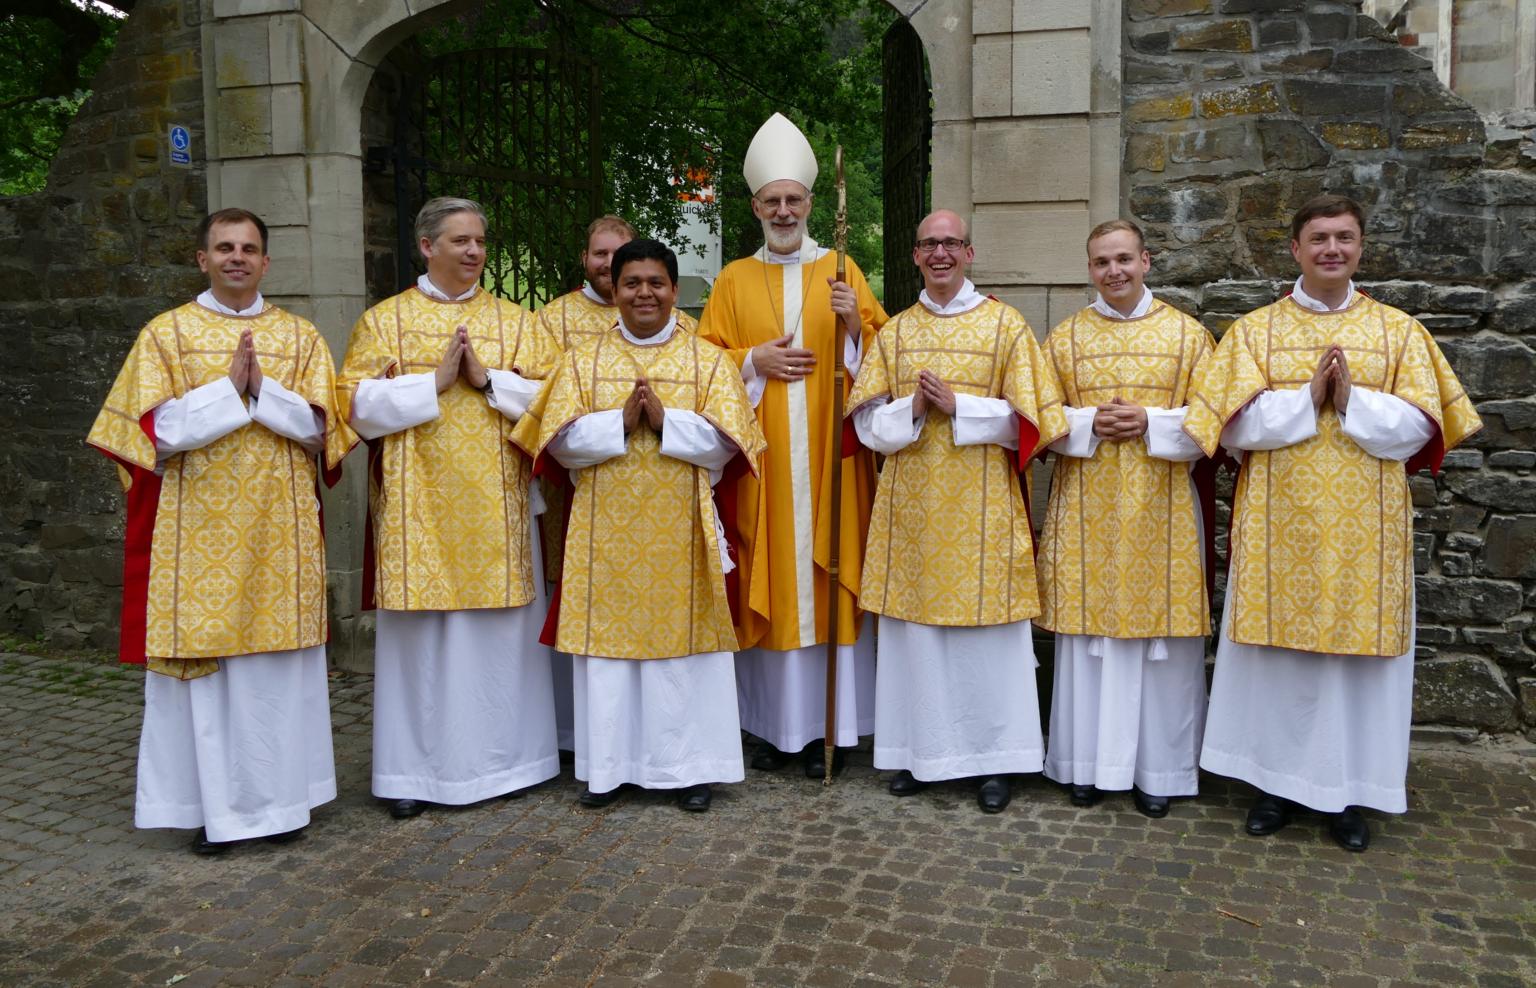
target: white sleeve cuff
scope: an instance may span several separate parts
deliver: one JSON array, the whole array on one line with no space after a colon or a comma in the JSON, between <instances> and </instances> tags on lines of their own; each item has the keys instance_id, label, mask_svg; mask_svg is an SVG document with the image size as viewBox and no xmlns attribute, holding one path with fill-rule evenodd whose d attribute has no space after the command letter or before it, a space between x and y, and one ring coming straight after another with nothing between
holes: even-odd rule
<instances>
[{"instance_id":1,"label":"white sleeve cuff","mask_svg":"<svg viewBox=\"0 0 1536 988\"><path fill-rule=\"evenodd\" d=\"M547 451L560 463L568 469L580 469L593 466L625 453L626 447L622 409L611 409L581 416L561 430L548 444Z\"/></svg>"},{"instance_id":2,"label":"white sleeve cuff","mask_svg":"<svg viewBox=\"0 0 1536 988\"><path fill-rule=\"evenodd\" d=\"M758 373L753 362L753 351L749 349L741 368L742 379L749 403L754 410L759 406L766 389L767 378Z\"/></svg>"},{"instance_id":3,"label":"white sleeve cuff","mask_svg":"<svg viewBox=\"0 0 1536 988\"><path fill-rule=\"evenodd\" d=\"M537 396L544 382L526 379L514 371L490 369L487 373L490 386L486 393L488 404L506 417L515 421L524 414Z\"/></svg>"},{"instance_id":4,"label":"white sleeve cuff","mask_svg":"<svg viewBox=\"0 0 1536 988\"><path fill-rule=\"evenodd\" d=\"M1098 408L1093 406L1081 408L1064 405L1064 411L1069 427L1069 433L1049 445L1048 449L1061 455L1082 458L1090 458L1094 456L1101 440L1094 431L1093 424Z\"/></svg>"},{"instance_id":5,"label":"white sleeve cuff","mask_svg":"<svg viewBox=\"0 0 1536 988\"><path fill-rule=\"evenodd\" d=\"M201 448L251 422L250 413L228 376L221 376L217 380L193 389L180 398L168 399L152 411L157 459L164 459L173 454Z\"/></svg>"},{"instance_id":6,"label":"white sleeve cuff","mask_svg":"<svg viewBox=\"0 0 1536 988\"><path fill-rule=\"evenodd\" d=\"M440 414L434 373L420 373L400 376L392 379L370 379L359 382L352 404L351 427L364 439L374 439L420 425L438 418Z\"/></svg>"},{"instance_id":7,"label":"white sleeve cuff","mask_svg":"<svg viewBox=\"0 0 1536 988\"><path fill-rule=\"evenodd\" d=\"M1187 405L1176 409L1146 408L1147 428L1144 437L1149 456L1174 462L1188 462L1200 459L1204 455L1199 446L1182 429L1187 413Z\"/></svg>"},{"instance_id":8,"label":"white sleeve cuff","mask_svg":"<svg viewBox=\"0 0 1536 988\"><path fill-rule=\"evenodd\" d=\"M862 406L854 414L855 430L860 440L866 447L884 455L891 455L905 448L918 438L927 415L914 422L912 418L913 396L908 396L899 400L877 399Z\"/></svg>"},{"instance_id":9,"label":"white sleeve cuff","mask_svg":"<svg viewBox=\"0 0 1536 988\"><path fill-rule=\"evenodd\" d=\"M264 376L259 395L249 402L251 418L274 433L299 443L310 453L315 453L324 447L324 419L307 401L268 376Z\"/></svg>"},{"instance_id":10,"label":"white sleeve cuff","mask_svg":"<svg viewBox=\"0 0 1536 988\"><path fill-rule=\"evenodd\" d=\"M844 366L850 379L856 376L862 364L862 335L857 338L849 337L845 329L840 326L844 341Z\"/></svg>"},{"instance_id":11,"label":"white sleeve cuff","mask_svg":"<svg viewBox=\"0 0 1536 988\"><path fill-rule=\"evenodd\" d=\"M710 470L712 484L718 480L719 474L736 454L737 447L705 418L692 411L664 408L664 421L661 438L660 452L664 455Z\"/></svg>"},{"instance_id":12,"label":"white sleeve cuff","mask_svg":"<svg viewBox=\"0 0 1536 988\"><path fill-rule=\"evenodd\" d=\"M1420 450L1434 434L1434 424L1420 408L1393 395L1353 385L1349 398L1347 414L1340 414L1341 429L1367 453L1379 459L1405 461Z\"/></svg>"},{"instance_id":13,"label":"white sleeve cuff","mask_svg":"<svg viewBox=\"0 0 1536 988\"><path fill-rule=\"evenodd\" d=\"M1231 449L1260 451L1278 449L1297 444L1317 435L1316 412L1311 400L1310 387L1305 386L1295 389L1265 391L1260 394L1228 422L1221 435L1220 444Z\"/></svg>"},{"instance_id":14,"label":"white sleeve cuff","mask_svg":"<svg viewBox=\"0 0 1536 988\"><path fill-rule=\"evenodd\" d=\"M952 423L954 441L957 446L993 444L1012 450L1018 450L1019 432L1017 421L1011 406L1004 399L961 394L956 394L956 408Z\"/></svg>"}]
</instances>

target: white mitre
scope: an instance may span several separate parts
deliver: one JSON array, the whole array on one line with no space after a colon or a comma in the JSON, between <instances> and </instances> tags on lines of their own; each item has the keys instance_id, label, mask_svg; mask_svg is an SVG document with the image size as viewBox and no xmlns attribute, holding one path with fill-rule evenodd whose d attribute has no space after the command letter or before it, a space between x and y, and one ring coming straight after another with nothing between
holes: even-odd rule
<instances>
[{"instance_id":1,"label":"white mitre","mask_svg":"<svg viewBox=\"0 0 1536 988\"><path fill-rule=\"evenodd\" d=\"M791 179L803 185L808 191L812 190L819 169L813 149L805 136L789 119L776 112L759 129L750 143L744 162L744 175L750 190L754 195L764 186L771 182L783 179Z\"/></svg>"}]
</instances>

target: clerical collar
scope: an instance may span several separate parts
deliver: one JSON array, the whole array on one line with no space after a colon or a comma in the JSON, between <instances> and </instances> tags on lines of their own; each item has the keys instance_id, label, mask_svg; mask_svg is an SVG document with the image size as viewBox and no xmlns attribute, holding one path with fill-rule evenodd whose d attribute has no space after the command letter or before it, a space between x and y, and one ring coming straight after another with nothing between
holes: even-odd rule
<instances>
[{"instance_id":1,"label":"clerical collar","mask_svg":"<svg viewBox=\"0 0 1536 988\"><path fill-rule=\"evenodd\" d=\"M1353 303L1356 292L1355 284L1351 278L1348 284L1348 293L1343 304L1336 309L1330 307L1325 303L1305 293L1302 285L1303 279L1298 276L1290 298L1298 304L1312 311L1323 312L1341 311L1347 308Z\"/></svg>"},{"instance_id":2,"label":"clerical collar","mask_svg":"<svg viewBox=\"0 0 1536 988\"><path fill-rule=\"evenodd\" d=\"M1092 309L1109 319L1122 321L1141 318L1151 311L1154 301L1153 294L1150 289L1143 286L1143 292L1139 301L1129 315L1123 314L1107 302L1101 293L1097 293L1095 299L1090 305Z\"/></svg>"},{"instance_id":3,"label":"clerical collar","mask_svg":"<svg viewBox=\"0 0 1536 988\"><path fill-rule=\"evenodd\" d=\"M798 250L785 254L781 254L770 251L766 243L755 255L758 259L770 264L788 265L801 263L802 257L806 257L814 260L821 256L818 243L807 235L802 238L801 246Z\"/></svg>"},{"instance_id":4,"label":"clerical collar","mask_svg":"<svg viewBox=\"0 0 1536 988\"><path fill-rule=\"evenodd\" d=\"M245 317L260 315L266 305L262 296L258 291L251 306L243 310L236 310L220 302L214 295L211 290L206 290L196 297L197 304L214 311L227 315Z\"/></svg>"},{"instance_id":5,"label":"clerical collar","mask_svg":"<svg viewBox=\"0 0 1536 988\"><path fill-rule=\"evenodd\" d=\"M589 282L584 281L581 290L586 297L597 304L610 307L615 304L611 301L604 298L594 290Z\"/></svg>"},{"instance_id":6,"label":"clerical collar","mask_svg":"<svg viewBox=\"0 0 1536 988\"><path fill-rule=\"evenodd\" d=\"M478 290L479 285L472 285L466 292L457 296L450 296L432 283L427 274L423 274L418 277L417 286L423 293L438 301L453 302L463 301L472 297Z\"/></svg>"},{"instance_id":7,"label":"clerical collar","mask_svg":"<svg viewBox=\"0 0 1536 988\"><path fill-rule=\"evenodd\" d=\"M676 329L678 321L676 310L674 308L667 324L655 334L645 339L635 337L626 326L621 315L618 320L618 328L622 336L628 341L638 346L654 346L666 343L672 336Z\"/></svg>"},{"instance_id":8,"label":"clerical collar","mask_svg":"<svg viewBox=\"0 0 1536 988\"><path fill-rule=\"evenodd\" d=\"M969 311L980 305L986 300L986 296L977 292L973 284L969 279L965 279L958 293L947 303L942 306L935 302L925 288L919 293L919 300L925 308L937 315L954 315Z\"/></svg>"}]
</instances>

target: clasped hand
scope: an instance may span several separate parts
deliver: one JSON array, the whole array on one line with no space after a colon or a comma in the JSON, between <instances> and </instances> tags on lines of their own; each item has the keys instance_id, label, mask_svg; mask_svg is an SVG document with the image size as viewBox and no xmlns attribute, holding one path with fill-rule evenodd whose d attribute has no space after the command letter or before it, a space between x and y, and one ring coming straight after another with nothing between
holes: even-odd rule
<instances>
[{"instance_id":1,"label":"clasped hand","mask_svg":"<svg viewBox=\"0 0 1536 988\"><path fill-rule=\"evenodd\" d=\"M1111 402L1098 405L1093 421L1093 433L1103 440L1123 441L1137 438L1145 434L1148 427L1146 409L1115 395Z\"/></svg>"},{"instance_id":2,"label":"clasped hand","mask_svg":"<svg viewBox=\"0 0 1536 988\"><path fill-rule=\"evenodd\" d=\"M263 378L254 346L252 331L248 327L242 333L230 365L229 377L236 390L238 396L258 398L261 390Z\"/></svg>"},{"instance_id":3,"label":"clasped hand","mask_svg":"<svg viewBox=\"0 0 1536 988\"><path fill-rule=\"evenodd\" d=\"M954 416L956 408L956 399L954 391L937 375L924 368L919 373L916 389L913 396L912 412L914 421L923 416L930 409L936 410L947 416Z\"/></svg>"},{"instance_id":4,"label":"clasped hand","mask_svg":"<svg viewBox=\"0 0 1536 988\"><path fill-rule=\"evenodd\" d=\"M1315 411L1320 410L1324 402L1331 400L1336 411L1341 414L1346 412L1352 387L1352 383L1346 357L1342 348L1336 344L1329 347L1320 360L1309 385L1311 398Z\"/></svg>"},{"instance_id":5,"label":"clasped hand","mask_svg":"<svg viewBox=\"0 0 1536 988\"><path fill-rule=\"evenodd\" d=\"M647 379L640 377L636 379L634 389L624 403L622 412L624 431L627 437L643 420L654 432L661 434L664 418L664 408L659 398L649 385Z\"/></svg>"},{"instance_id":6,"label":"clasped hand","mask_svg":"<svg viewBox=\"0 0 1536 988\"><path fill-rule=\"evenodd\" d=\"M484 389L488 380L488 371L475 352L466 326L460 324L450 338L440 363L435 371L436 392L441 393L451 387L461 375L470 386L476 389Z\"/></svg>"},{"instance_id":7,"label":"clasped hand","mask_svg":"<svg viewBox=\"0 0 1536 988\"><path fill-rule=\"evenodd\" d=\"M759 374L772 379L791 382L807 377L815 368L817 358L811 349L791 346L794 334L787 334L752 348L752 365ZM831 307L851 339L858 340L861 330L856 294L850 286L831 278L827 278L831 293Z\"/></svg>"}]
</instances>

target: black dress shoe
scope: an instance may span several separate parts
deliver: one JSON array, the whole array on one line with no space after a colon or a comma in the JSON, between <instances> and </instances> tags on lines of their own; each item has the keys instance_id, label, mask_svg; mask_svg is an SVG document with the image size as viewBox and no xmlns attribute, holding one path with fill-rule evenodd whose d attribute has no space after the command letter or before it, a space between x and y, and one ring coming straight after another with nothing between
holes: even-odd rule
<instances>
[{"instance_id":1,"label":"black dress shoe","mask_svg":"<svg viewBox=\"0 0 1536 988\"><path fill-rule=\"evenodd\" d=\"M1363 852L1368 848L1370 841L1370 831L1366 820L1358 807L1348 807L1342 812L1335 815L1330 824L1330 833L1339 846L1348 851L1355 852Z\"/></svg>"},{"instance_id":2,"label":"black dress shoe","mask_svg":"<svg viewBox=\"0 0 1536 988\"><path fill-rule=\"evenodd\" d=\"M268 843L280 845L292 843L303 838L307 829L307 825L289 831L268 835L264 838Z\"/></svg>"},{"instance_id":3,"label":"black dress shoe","mask_svg":"<svg viewBox=\"0 0 1536 988\"><path fill-rule=\"evenodd\" d=\"M826 774L825 747L823 740L815 740L806 745L802 752L806 777L813 779L824 779ZM832 771L833 776L840 775L845 767L846 758L843 748L834 748Z\"/></svg>"},{"instance_id":4,"label":"black dress shoe","mask_svg":"<svg viewBox=\"0 0 1536 988\"><path fill-rule=\"evenodd\" d=\"M1094 805L1100 800L1102 793L1094 786L1072 785L1070 795L1070 801L1072 805L1080 807L1089 807Z\"/></svg>"},{"instance_id":5,"label":"black dress shoe","mask_svg":"<svg viewBox=\"0 0 1536 988\"><path fill-rule=\"evenodd\" d=\"M776 771L782 768L792 760L794 756L777 748L769 742L763 740L755 750L749 764L754 770L765 771Z\"/></svg>"},{"instance_id":6,"label":"black dress shoe","mask_svg":"<svg viewBox=\"0 0 1536 988\"><path fill-rule=\"evenodd\" d=\"M705 783L688 787L680 792L678 802L681 809L690 812L704 812L710 809L712 798L712 789L710 784Z\"/></svg>"},{"instance_id":7,"label":"black dress shoe","mask_svg":"<svg viewBox=\"0 0 1536 988\"><path fill-rule=\"evenodd\" d=\"M1250 835L1263 836L1275 833L1290 823L1292 806L1289 801L1262 793L1250 810L1246 818L1245 829Z\"/></svg>"},{"instance_id":8,"label":"black dress shoe","mask_svg":"<svg viewBox=\"0 0 1536 988\"><path fill-rule=\"evenodd\" d=\"M900 797L908 796L918 793L927 787L928 783L916 779L909 770L902 769L889 782L888 789L891 794Z\"/></svg>"},{"instance_id":9,"label":"black dress shoe","mask_svg":"<svg viewBox=\"0 0 1536 988\"><path fill-rule=\"evenodd\" d=\"M1011 785L1009 779L1005 776L990 776L983 781L978 792L978 804L983 811L989 813L999 813L1011 802Z\"/></svg>"},{"instance_id":10,"label":"black dress shoe","mask_svg":"<svg viewBox=\"0 0 1536 988\"><path fill-rule=\"evenodd\" d=\"M590 808L601 808L612 804L620 798L624 786L621 785L605 792L594 792L589 788L583 791L579 798L580 805Z\"/></svg>"},{"instance_id":11,"label":"black dress shoe","mask_svg":"<svg viewBox=\"0 0 1536 988\"><path fill-rule=\"evenodd\" d=\"M208 839L206 828L202 828L190 846L191 851L196 854L204 856L213 856L226 853L237 841L214 842Z\"/></svg>"},{"instance_id":12,"label":"black dress shoe","mask_svg":"<svg viewBox=\"0 0 1536 988\"><path fill-rule=\"evenodd\" d=\"M1153 818L1162 818L1168 814L1170 802L1168 797L1150 795L1137 788L1133 787L1132 793L1134 805L1143 815Z\"/></svg>"},{"instance_id":13,"label":"black dress shoe","mask_svg":"<svg viewBox=\"0 0 1536 988\"><path fill-rule=\"evenodd\" d=\"M408 819L420 815L428 807L426 802L413 799L400 799L393 802L390 807L390 815L397 819Z\"/></svg>"}]
</instances>

